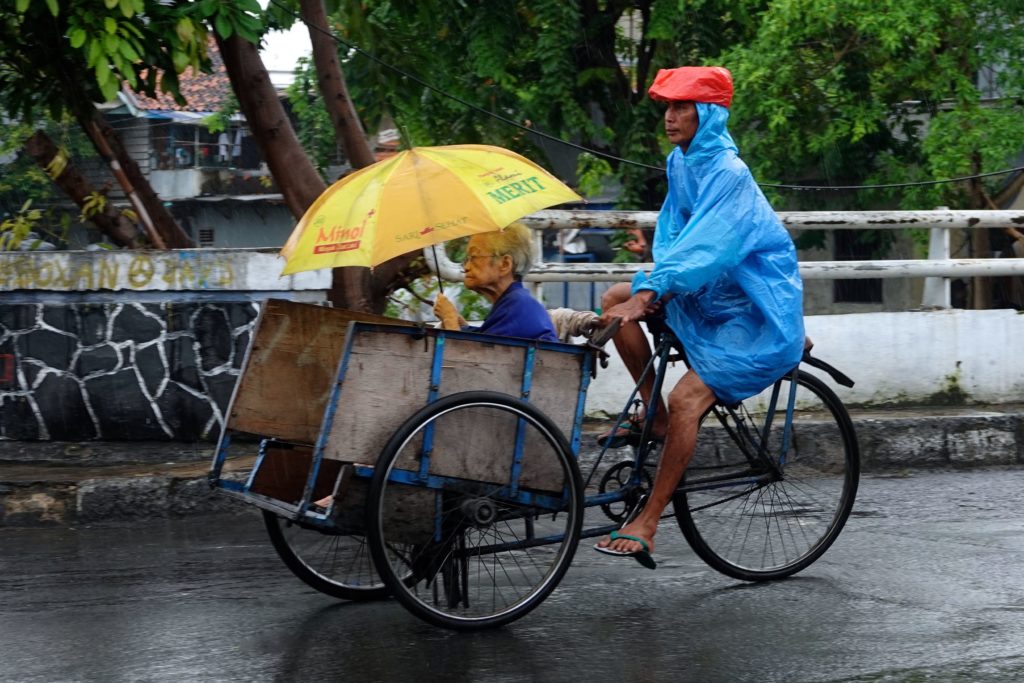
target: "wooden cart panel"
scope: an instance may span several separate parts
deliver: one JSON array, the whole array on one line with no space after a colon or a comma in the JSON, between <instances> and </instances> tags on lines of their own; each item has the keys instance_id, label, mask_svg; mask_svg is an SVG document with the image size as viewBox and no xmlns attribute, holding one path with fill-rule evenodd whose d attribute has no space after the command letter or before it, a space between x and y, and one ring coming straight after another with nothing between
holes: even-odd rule
<instances>
[{"instance_id":1,"label":"wooden cart panel","mask_svg":"<svg viewBox=\"0 0 1024 683\"><path fill-rule=\"evenodd\" d=\"M385 330L357 329L352 336L336 413L330 421L324 458L374 465L384 445L410 416L429 403L438 338L432 335L420 338ZM580 395L581 356L574 354L522 345L506 345L448 335L444 337L438 397L466 391L488 390L520 397L524 386L524 377L529 375L529 400L550 418L565 436L573 433ZM498 483L506 483L512 464L515 441L515 424L507 415L481 410L465 411L444 419L435 433L430 474ZM541 471L529 454L550 451L550 446L540 442L537 430L529 430L525 450L521 485L546 490L561 490L561 471ZM418 464L410 462L398 465L413 470Z\"/></svg>"},{"instance_id":2,"label":"wooden cart panel","mask_svg":"<svg viewBox=\"0 0 1024 683\"><path fill-rule=\"evenodd\" d=\"M356 528L361 524L368 480L353 475L352 463L374 466L387 441L413 414L437 398L460 392L485 390L528 399L570 440L578 431L589 366L589 351L580 347L419 328L394 319L286 301L269 300L261 312L240 381L233 396L219 458L226 457L231 433L252 435L267 441L261 464L245 489L267 500L298 506L315 462L320 462L310 501L335 493L334 519L342 526ZM517 419L491 409L476 409L447 415L434 431L429 474L500 484L510 483L516 440ZM527 432L518 484L525 489L560 493L565 485L563 474L552 457L540 458L537 453L551 454L551 447L533 430ZM427 525L433 514L434 492L409 487L410 528L418 535L430 530L412 519L421 513ZM399 468L419 470L418 458L410 456ZM419 454L420 438L407 451Z\"/></svg>"},{"instance_id":3,"label":"wooden cart panel","mask_svg":"<svg viewBox=\"0 0 1024 683\"><path fill-rule=\"evenodd\" d=\"M391 324L402 323L395 319L314 305L270 299L261 310L242 375L236 388L227 422L227 429L299 443L314 444L321 429L325 408L334 383L349 324L353 320Z\"/></svg>"}]
</instances>

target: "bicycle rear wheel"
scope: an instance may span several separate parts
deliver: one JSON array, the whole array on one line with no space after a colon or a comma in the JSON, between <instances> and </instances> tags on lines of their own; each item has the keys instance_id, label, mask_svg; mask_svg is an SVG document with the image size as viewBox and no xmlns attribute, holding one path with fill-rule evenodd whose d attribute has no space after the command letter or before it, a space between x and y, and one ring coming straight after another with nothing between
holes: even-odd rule
<instances>
[{"instance_id":1,"label":"bicycle rear wheel","mask_svg":"<svg viewBox=\"0 0 1024 683\"><path fill-rule=\"evenodd\" d=\"M738 420L729 417L721 407L714 407L708 416L722 415L727 426L706 416L696 451L674 500L675 517L692 550L711 567L731 577L751 581L779 579L803 570L821 556L836 539L852 509L859 480L859 449L853 426L842 403L820 379L799 371L796 404L788 446L783 450L786 405L793 379L782 378L775 418L768 434L766 454L774 464L775 474L763 461L758 465L756 455L763 432L768 392L748 400L736 412Z\"/></svg>"},{"instance_id":2,"label":"bicycle rear wheel","mask_svg":"<svg viewBox=\"0 0 1024 683\"><path fill-rule=\"evenodd\" d=\"M364 535L346 535L305 526L280 517L269 511L263 511L264 521L273 546L288 568L306 584L319 591L337 598L358 601L383 599L390 593L376 572Z\"/></svg>"},{"instance_id":3,"label":"bicycle rear wheel","mask_svg":"<svg viewBox=\"0 0 1024 683\"><path fill-rule=\"evenodd\" d=\"M464 630L498 626L520 618L539 604L557 586L571 562L580 537L583 515L582 487L578 467L561 432L536 407L510 396L493 392L464 392L439 399L410 418L386 445L377 464L368 499L368 536L374 561L391 592L410 612L434 625ZM423 479L419 472L424 454L430 454L430 480ZM519 444L522 458L518 465L513 456Z\"/></svg>"}]
</instances>

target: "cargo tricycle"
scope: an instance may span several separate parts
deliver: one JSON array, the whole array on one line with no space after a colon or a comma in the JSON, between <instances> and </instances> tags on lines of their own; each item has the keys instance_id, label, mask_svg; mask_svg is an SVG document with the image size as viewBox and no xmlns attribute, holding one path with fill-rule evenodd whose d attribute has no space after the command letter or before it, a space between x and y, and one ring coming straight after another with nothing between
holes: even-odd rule
<instances>
[{"instance_id":1,"label":"cargo tricycle","mask_svg":"<svg viewBox=\"0 0 1024 683\"><path fill-rule=\"evenodd\" d=\"M568 569L580 540L616 530L643 506L661 445L649 432L655 406L642 406L644 429L626 448L581 448L584 407L589 384L600 363L600 348L425 328L389 318L271 299L262 308L214 459L209 481L217 490L261 509L273 546L291 571L310 586L340 599L367 600L392 596L418 617L445 628L474 629L507 624L534 609L553 591ZM732 577L753 581L782 578L811 565L837 537L853 505L858 475L857 439L842 403L820 378L796 367L764 393L740 404L715 406L706 417L697 450L670 508L690 546L712 567ZM656 349L648 369L659 393L669 366L686 358L667 326L652 325ZM843 384L849 380L808 352L804 360ZM619 418L638 408L635 386ZM580 470L581 452L588 472L585 481Z\"/></svg>"}]
</instances>

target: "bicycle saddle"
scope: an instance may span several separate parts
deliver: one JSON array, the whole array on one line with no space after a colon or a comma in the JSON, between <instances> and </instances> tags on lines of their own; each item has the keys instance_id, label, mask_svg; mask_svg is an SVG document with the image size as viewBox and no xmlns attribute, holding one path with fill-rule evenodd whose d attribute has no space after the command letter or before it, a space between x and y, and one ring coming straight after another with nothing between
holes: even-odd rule
<instances>
[{"instance_id":1,"label":"bicycle saddle","mask_svg":"<svg viewBox=\"0 0 1024 683\"><path fill-rule=\"evenodd\" d=\"M664 312L660 310L642 318L641 321L646 325L648 330L654 338L656 344L661 341L666 341L675 353L670 356L668 360L673 362L680 361L684 362L688 368L689 366L684 346L670 327L665 318Z\"/></svg>"}]
</instances>

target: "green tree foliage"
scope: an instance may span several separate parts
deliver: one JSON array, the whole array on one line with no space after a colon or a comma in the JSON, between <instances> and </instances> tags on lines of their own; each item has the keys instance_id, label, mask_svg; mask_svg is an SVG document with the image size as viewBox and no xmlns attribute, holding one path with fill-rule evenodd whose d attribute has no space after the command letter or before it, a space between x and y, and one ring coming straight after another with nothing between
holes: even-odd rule
<instances>
[{"instance_id":1,"label":"green tree foliage","mask_svg":"<svg viewBox=\"0 0 1024 683\"><path fill-rule=\"evenodd\" d=\"M7 115L30 119L44 106L56 120L69 107L67 85L70 81L83 88L94 103L114 100L123 83L136 91L152 97L161 92L172 94L180 104L186 104L178 89L178 77L186 68L207 72L210 64L207 52L208 25L224 38L236 34L251 42L257 43L267 28L258 0L59 0L0 0L0 66L0 96Z\"/></svg>"},{"instance_id":2,"label":"green tree foliage","mask_svg":"<svg viewBox=\"0 0 1024 683\"><path fill-rule=\"evenodd\" d=\"M10 122L5 125L0 140L0 157L11 157L10 162L0 167L0 220L10 221L11 234L19 234L13 227L24 227L25 206L46 208L33 208L31 230L52 244L63 246L72 216L66 212L58 211L51 206L60 195L60 191L47 174L32 158L22 153L22 143L37 129L42 129L57 143L68 163L74 163L91 154L91 146L79 129L67 117L57 124L47 117L43 117L33 125ZM8 238L7 247L16 248L21 241Z\"/></svg>"},{"instance_id":3,"label":"green tree foliage","mask_svg":"<svg viewBox=\"0 0 1024 683\"><path fill-rule=\"evenodd\" d=\"M877 0L785 0L733 2L662 0L643 2L430 2L406 0L339 0L338 34L392 65L488 111L603 152L657 166L663 159L658 107L646 100L645 91L657 69L684 64L724 64L733 71L737 84L731 126L743 155L762 182L854 185L938 179L1005 168L1024 145L1020 100L1024 90L1024 4L1019 0L996 0L990 3ZM555 147L442 96L364 56L341 47L350 86L364 120L373 125L387 111L415 144L489 141L542 157ZM775 192L771 196L780 208L930 207L938 204L977 205L979 195L962 184L876 192L818 193ZM610 161L610 169L624 184L624 208L653 207L661 195L657 171ZM581 181L593 176L595 165L589 159ZM984 187L991 194L1003 179L995 178ZM992 93L978 86L983 79L991 79Z\"/></svg>"},{"instance_id":4,"label":"green tree foliage","mask_svg":"<svg viewBox=\"0 0 1024 683\"><path fill-rule=\"evenodd\" d=\"M30 124L48 117L60 121L66 114L74 117L99 151L109 147L147 208L153 228L169 246L186 246L191 242L149 188L147 180L113 137L104 141L94 103L114 100L123 86L152 97L164 91L184 105L177 78L187 67L199 71L209 69L207 24L214 26L220 35L238 35L256 42L265 28L257 0L235 0L227 4L216 0L35 0L0 0L0 109L6 117Z\"/></svg>"},{"instance_id":5,"label":"green tree foliage","mask_svg":"<svg viewBox=\"0 0 1024 683\"><path fill-rule=\"evenodd\" d=\"M31 121L43 108L56 120L73 105L68 99L68 84L73 83L96 103L115 99L122 82L134 89L151 96L161 91L171 93L180 99L177 77L187 66L198 70L208 68L202 6L207 3L162 2L153 0L1 0L0 5L0 35L3 39L0 51L0 96L8 115Z\"/></svg>"},{"instance_id":6,"label":"green tree foliage","mask_svg":"<svg viewBox=\"0 0 1024 683\"><path fill-rule=\"evenodd\" d=\"M555 142L545 141L479 110L510 119L527 129L541 131L615 156L660 166L666 150L659 147L660 110L646 98L646 88L657 68L715 59L723 49L752 36L754 11L764 3L662 0L560 0L493 2L474 0L448 2L413 0L338 0L335 14L337 35L409 75L399 73L357 51L339 45L350 90L368 131L374 131L383 114L391 116L410 145L481 143L503 145L549 163L572 158L573 151ZM660 200L661 173L611 160L608 167L626 186L621 203L624 208L650 208ZM423 86L419 79L479 109L475 109ZM580 181L592 179L595 166L589 158Z\"/></svg>"},{"instance_id":7,"label":"green tree foliage","mask_svg":"<svg viewBox=\"0 0 1024 683\"><path fill-rule=\"evenodd\" d=\"M31 208L31 201L27 201L18 211L0 221L0 251L16 250L24 245L34 249L41 242L38 238L32 241L26 242L43 215L38 209Z\"/></svg>"},{"instance_id":8,"label":"green tree foliage","mask_svg":"<svg viewBox=\"0 0 1024 683\"><path fill-rule=\"evenodd\" d=\"M304 149L328 184L336 179L327 177L326 171L327 167L337 162L337 143L334 129L320 93L316 80L316 73L309 58L301 58L297 66L295 79L288 87L286 91L292 115L295 121L296 133Z\"/></svg>"},{"instance_id":9,"label":"green tree foliage","mask_svg":"<svg viewBox=\"0 0 1024 683\"><path fill-rule=\"evenodd\" d=\"M774 0L760 17L755 39L732 47L721 59L733 72L738 85L732 124L744 155L760 180L849 185L940 179L1006 168L1024 146L1024 112L1020 109L1024 88L1024 6L1019 0L996 0L986 3L954 0L938 3L927 0ZM908 208L930 208L938 204L982 207L965 184L875 192L846 193L832 199L845 209L898 205ZM817 195L782 193L786 204L808 206ZM978 84L988 78L994 87L987 93ZM1005 178L995 178L987 186L990 192Z\"/></svg>"}]
</instances>

